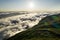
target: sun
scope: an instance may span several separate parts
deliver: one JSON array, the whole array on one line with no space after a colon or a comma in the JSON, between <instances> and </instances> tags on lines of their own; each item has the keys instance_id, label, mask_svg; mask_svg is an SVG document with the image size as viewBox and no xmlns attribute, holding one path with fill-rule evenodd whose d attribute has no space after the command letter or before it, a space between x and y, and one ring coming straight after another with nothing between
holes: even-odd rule
<instances>
[{"instance_id":1,"label":"sun","mask_svg":"<svg viewBox=\"0 0 60 40\"><path fill-rule=\"evenodd\" d=\"M30 9L33 9L34 7L34 3L33 2L29 2L29 4L28 4Z\"/></svg>"}]
</instances>

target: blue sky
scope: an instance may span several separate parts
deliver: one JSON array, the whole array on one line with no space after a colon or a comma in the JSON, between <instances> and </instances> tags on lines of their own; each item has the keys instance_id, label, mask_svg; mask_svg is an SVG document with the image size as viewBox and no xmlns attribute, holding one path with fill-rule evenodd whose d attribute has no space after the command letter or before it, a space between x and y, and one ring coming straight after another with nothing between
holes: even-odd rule
<instances>
[{"instance_id":1,"label":"blue sky","mask_svg":"<svg viewBox=\"0 0 60 40\"><path fill-rule=\"evenodd\" d=\"M15 12L15 10L19 11L22 10L20 11L27 10L47 10L45 9L50 10L60 10L60 0L0 0L0 10L6 10L4 11L11 10L9 11L14 10ZM30 4L31 4L31 5L30 6ZM33 7L33 5L34 5L34 6Z\"/></svg>"}]
</instances>

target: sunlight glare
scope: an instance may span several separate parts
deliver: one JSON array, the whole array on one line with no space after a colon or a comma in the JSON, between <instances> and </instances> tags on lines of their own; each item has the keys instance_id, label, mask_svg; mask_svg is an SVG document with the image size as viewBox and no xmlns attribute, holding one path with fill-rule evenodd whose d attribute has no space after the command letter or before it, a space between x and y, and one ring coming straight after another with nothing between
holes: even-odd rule
<instances>
[{"instance_id":1,"label":"sunlight glare","mask_svg":"<svg viewBox=\"0 0 60 40\"><path fill-rule=\"evenodd\" d=\"M29 5L29 8L33 9L34 8L34 4L35 3L31 2L27 5Z\"/></svg>"}]
</instances>

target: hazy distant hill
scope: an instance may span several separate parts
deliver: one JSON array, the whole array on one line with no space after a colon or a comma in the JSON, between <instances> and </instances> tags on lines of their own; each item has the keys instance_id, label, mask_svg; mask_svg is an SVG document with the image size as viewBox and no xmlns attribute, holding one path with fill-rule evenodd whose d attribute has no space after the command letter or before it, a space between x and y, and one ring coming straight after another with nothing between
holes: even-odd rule
<instances>
[{"instance_id":1,"label":"hazy distant hill","mask_svg":"<svg viewBox=\"0 0 60 40\"><path fill-rule=\"evenodd\" d=\"M25 14L24 12L0 12L0 18L4 18L13 16ZM27 13L26 12L26 14L27 14Z\"/></svg>"},{"instance_id":2,"label":"hazy distant hill","mask_svg":"<svg viewBox=\"0 0 60 40\"><path fill-rule=\"evenodd\" d=\"M22 32L17 34L14 36L6 40L60 40L60 14L58 14L56 15L48 16L44 18L36 25L32 28ZM5 39L4 38L4 40L5 40Z\"/></svg>"}]
</instances>

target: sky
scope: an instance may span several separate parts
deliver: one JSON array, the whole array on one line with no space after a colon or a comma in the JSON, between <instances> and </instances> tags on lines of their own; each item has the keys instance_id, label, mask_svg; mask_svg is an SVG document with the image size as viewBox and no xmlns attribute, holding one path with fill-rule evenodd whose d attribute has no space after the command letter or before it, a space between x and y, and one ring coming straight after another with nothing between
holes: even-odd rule
<instances>
[{"instance_id":1,"label":"sky","mask_svg":"<svg viewBox=\"0 0 60 40\"><path fill-rule=\"evenodd\" d=\"M0 0L0 10L5 11L35 11L48 10L59 10L60 12L60 0Z\"/></svg>"}]
</instances>

